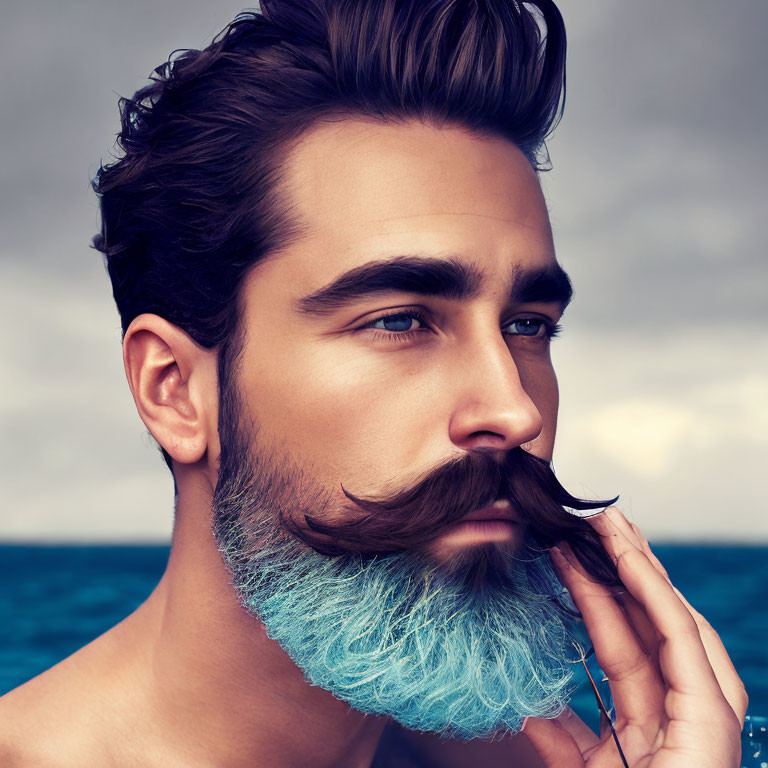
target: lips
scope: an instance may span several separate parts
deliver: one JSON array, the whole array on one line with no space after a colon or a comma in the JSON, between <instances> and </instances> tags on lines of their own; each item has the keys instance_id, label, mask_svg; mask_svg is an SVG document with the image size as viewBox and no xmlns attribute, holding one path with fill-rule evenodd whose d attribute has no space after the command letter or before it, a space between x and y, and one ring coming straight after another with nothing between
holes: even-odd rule
<instances>
[{"instance_id":1,"label":"lips","mask_svg":"<svg viewBox=\"0 0 768 768\"><path fill-rule=\"evenodd\" d=\"M518 515L514 513L509 502L502 500L497 500L491 506L472 512L461 519L461 521L482 521L499 520L517 523L521 521Z\"/></svg>"}]
</instances>

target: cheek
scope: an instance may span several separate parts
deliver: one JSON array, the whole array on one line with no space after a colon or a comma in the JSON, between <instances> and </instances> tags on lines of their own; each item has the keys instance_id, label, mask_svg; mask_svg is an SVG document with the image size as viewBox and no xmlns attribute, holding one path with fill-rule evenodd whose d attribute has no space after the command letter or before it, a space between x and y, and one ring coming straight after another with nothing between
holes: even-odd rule
<instances>
[{"instance_id":1,"label":"cheek","mask_svg":"<svg viewBox=\"0 0 768 768\"><path fill-rule=\"evenodd\" d=\"M424 466L433 444L443 428L445 398L440 397L440 382L422 372L417 375L401 369L393 371L391 366L378 366L379 371L373 371L369 364L359 376L350 375L325 381L314 404L317 414L324 413L325 419L313 419L316 428L326 436L325 452L326 460L332 459L338 472L344 471L349 476L362 478L375 485L390 479L402 480L404 474Z\"/></svg>"},{"instance_id":2,"label":"cheek","mask_svg":"<svg viewBox=\"0 0 768 768\"><path fill-rule=\"evenodd\" d=\"M280 445L328 487L349 482L359 487L378 487L392 480L402 482L402 478L434 463L435 457L444 458L448 449L447 428L451 413L451 379L439 365L422 365L420 356L391 358L385 354L375 357L363 350L356 354L346 346L337 349L294 348L289 358L265 355L243 362L244 393L265 438ZM558 392L556 376L548 355L516 359L521 384L540 412L543 420L543 431L528 449L551 461L557 420Z\"/></svg>"},{"instance_id":3,"label":"cheek","mask_svg":"<svg viewBox=\"0 0 768 768\"><path fill-rule=\"evenodd\" d=\"M409 371L407 366L396 366L384 356L376 361L368 354L353 355L346 348L337 355L326 349L321 354L310 351L292 356L290 366L248 366L246 394L265 438L278 441L302 464L311 463L314 475L330 484L338 484L339 480L363 478L372 485L399 477L410 468L422 466L430 437L440 431L440 416L437 410L445 399L435 395L438 382L423 371Z\"/></svg>"}]
</instances>

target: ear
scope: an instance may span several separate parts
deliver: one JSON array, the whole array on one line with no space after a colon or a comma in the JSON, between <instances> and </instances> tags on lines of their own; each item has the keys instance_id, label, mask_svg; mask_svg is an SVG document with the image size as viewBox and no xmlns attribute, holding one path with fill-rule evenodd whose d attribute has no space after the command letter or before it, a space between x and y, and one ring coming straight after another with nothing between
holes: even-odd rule
<instances>
[{"instance_id":1,"label":"ear","mask_svg":"<svg viewBox=\"0 0 768 768\"><path fill-rule=\"evenodd\" d=\"M126 375L140 417L152 435L177 463L190 464L200 461L205 455L210 441L217 439L218 397L216 350L203 348L177 326L154 314L143 314L133 319L123 339L123 356Z\"/></svg>"}]
</instances>

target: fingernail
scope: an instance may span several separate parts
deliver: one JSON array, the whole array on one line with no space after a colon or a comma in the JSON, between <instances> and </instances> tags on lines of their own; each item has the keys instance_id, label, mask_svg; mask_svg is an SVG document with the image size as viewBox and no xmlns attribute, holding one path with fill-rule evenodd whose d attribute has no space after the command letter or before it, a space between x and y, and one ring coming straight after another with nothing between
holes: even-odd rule
<instances>
[{"instance_id":1,"label":"fingernail","mask_svg":"<svg viewBox=\"0 0 768 768\"><path fill-rule=\"evenodd\" d=\"M530 718L530 716L526 716L523 720L521 727L521 731L524 731L527 724Z\"/></svg>"},{"instance_id":2,"label":"fingernail","mask_svg":"<svg viewBox=\"0 0 768 768\"><path fill-rule=\"evenodd\" d=\"M599 531L609 529L616 526L615 524L605 510L597 514L586 518L587 522L592 526Z\"/></svg>"}]
</instances>

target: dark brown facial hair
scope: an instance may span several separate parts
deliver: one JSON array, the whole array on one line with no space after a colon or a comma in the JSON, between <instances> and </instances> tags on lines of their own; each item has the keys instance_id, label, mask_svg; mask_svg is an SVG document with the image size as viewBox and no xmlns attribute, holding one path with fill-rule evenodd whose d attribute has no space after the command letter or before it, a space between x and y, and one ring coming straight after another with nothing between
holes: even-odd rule
<instances>
[{"instance_id":1,"label":"dark brown facial hair","mask_svg":"<svg viewBox=\"0 0 768 768\"><path fill-rule=\"evenodd\" d=\"M614 564L606 554L594 529L578 514L614 504L618 497L610 500L585 500L573 496L560 484L548 462L518 447L508 452L500 463L491 450L471 451L458 459L445 463L408 488L388 497L364 498L356 496L341 486L343 492L350 501L340 521L322 521L310 514L304 514L303 523L281 515L281 524L297 538L320 553L331 556L354 552L369 555L407 550L422 551L450 526L471 512L488 506L498 499L506 499L528 527L529 544L547 549L561 540L569 544L588 574L600 582L612 586L619 586L620 582Z\"/></svg>"}]
</instances>

